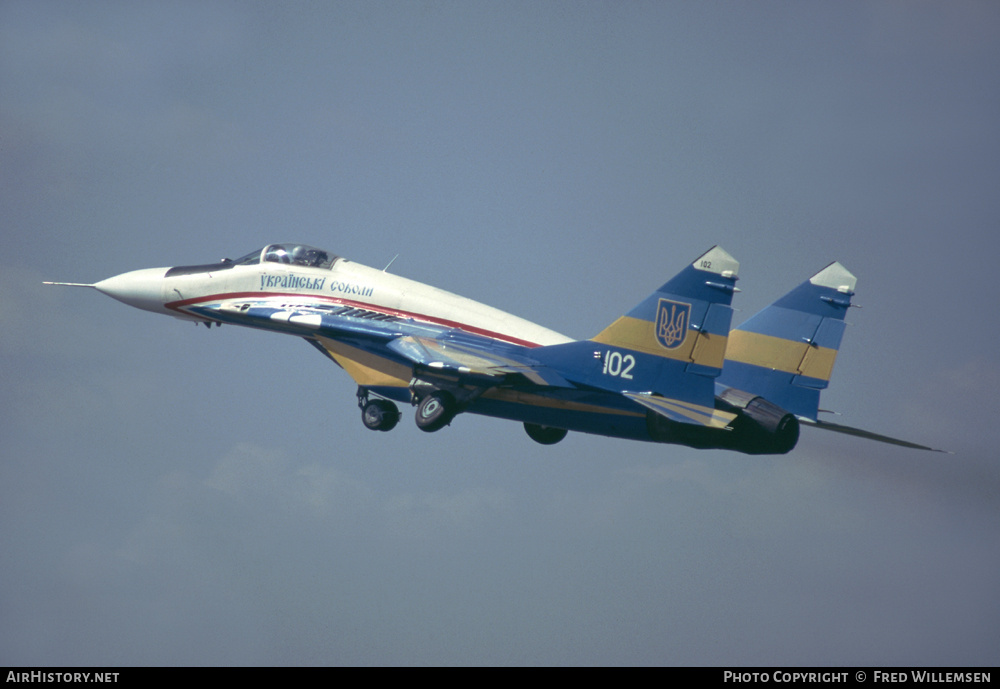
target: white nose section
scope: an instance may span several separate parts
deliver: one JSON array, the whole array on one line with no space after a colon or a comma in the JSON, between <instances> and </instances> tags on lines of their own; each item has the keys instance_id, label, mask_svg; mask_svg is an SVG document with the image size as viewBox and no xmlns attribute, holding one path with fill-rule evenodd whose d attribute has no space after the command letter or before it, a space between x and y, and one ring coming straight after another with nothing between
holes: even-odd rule
<instances>
[{"instance_id":1,"label":"white nose section","mask_svg":"<svg viewBox=\"0 0 1000 689\"><path fill-rule=\"evenodd\" d=\"M170 313L164 306L163 291L164 277L168 268L152 268L133 271L114 276L96 283L94 287L99 291L117 300L134 307L162 314Z\"/></svg>"}]
</instances>

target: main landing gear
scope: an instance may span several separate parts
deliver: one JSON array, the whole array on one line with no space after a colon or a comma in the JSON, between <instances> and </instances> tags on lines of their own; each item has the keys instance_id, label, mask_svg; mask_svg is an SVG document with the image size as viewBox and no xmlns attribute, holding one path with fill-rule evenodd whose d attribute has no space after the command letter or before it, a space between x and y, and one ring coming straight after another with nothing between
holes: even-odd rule
<instances>
[{"instance_id":1,"label":"main landing gear","mask_svg":"<svg viewBox=\"0 0 1000 689\"><path fill-rule=\"evenodd\" d=\"M435 432L448 425L464 407L451 391L416 382L411 387L412 398L417 407L415 417L417 427L424 432ZM387 399L370 397L367 389L359 387L357 393L359 407L362 413L362 422L369 430L386 432L395 428L401 417L401 413L395 404ZM536 442L545 445L553 445L564 439L569 432L565 429L524 422L524 427L529 437Z\"/></svg>"},{"instance_id":2,"label":"main landing gear","mask_svg":"<svg viewBox=\"0 0 1000 689\"><path fill-rule=\"evenodd\" d=\"M445 390L437 390L423 397L418 404L415 418L417 427L426 432L434 432L449 424L457 412L457 404L453 395Z\"/></svg>"},{"instance_id":3,"label":"main landing gear","mask_svg":"<svg viewBox=\"0 0 1000 689\"><path fill-rule=\"evenodd\" d=\"M424 394L418 399L415 419L417 427L426 432L433 432L439 430L451 422L460 409L454 395L446 390L437 389ZM390 431L398 424L401 414L396 405L387 399L369 397L369 390L359 387L357 395L363 423L368 429L376 431Z\"/></svg>"},{"instance_id":4,"label":"main landing gear","mask_svg":"<svg viewBox=\"0 0 1000 689\"><path fill-rule=\"evenodd\" d=\"M362 422L370 430L387 432L391 430L397 425L401 415L399 410L393 402L379 398L369 399L367 391L359 388L358 394L359 406L362 411Z\"/></svg>"}]
</instances>

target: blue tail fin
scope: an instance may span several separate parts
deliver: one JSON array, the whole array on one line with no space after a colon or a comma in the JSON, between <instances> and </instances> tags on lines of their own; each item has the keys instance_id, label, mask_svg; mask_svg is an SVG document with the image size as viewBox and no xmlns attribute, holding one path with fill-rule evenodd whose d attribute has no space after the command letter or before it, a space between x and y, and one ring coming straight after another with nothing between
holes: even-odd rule
<instances>
[{"instance_id":1,"label":"blue tail fin","mask_svg":"<svg viewBox=\"0 0 1000 689\"><path fill-rule=\"evenodd\" d=\"M820 391L827 387L845 327L844 318L856 285L856 278L839 263L834 262L729 333L724 370L718 381L719 388L735 388L761 396L794 414L815 421L818 413Z\"/></svg>"},{"instance_id":2,"label":"blue tail fin","mask_svg":"<svg viewBox=\"0 0 1000 689\"><path fill-rule=\"evenodd\" d=\"M739 263L720 247L714 247L593 338L592 342L628 349L679 364L684 371L713 377L721 372L725 356L727 335L732 315L731 305Z\"/></svg>"},{"instance_id":3,"label":"blue tail fin","mask_svg":"<svg viewBox=\"0 0 1000 689\"><path fill-rule=\"evenodd\" d=\"M714 407L714 379L722 372L732 312L731 306L739 263L720 247L713 247L653 293L590 340L541 348L535 352L539 359L559 370L566 378L590 386L618 391L651 392L709 407Z\"/></svg>"}]
</instances>

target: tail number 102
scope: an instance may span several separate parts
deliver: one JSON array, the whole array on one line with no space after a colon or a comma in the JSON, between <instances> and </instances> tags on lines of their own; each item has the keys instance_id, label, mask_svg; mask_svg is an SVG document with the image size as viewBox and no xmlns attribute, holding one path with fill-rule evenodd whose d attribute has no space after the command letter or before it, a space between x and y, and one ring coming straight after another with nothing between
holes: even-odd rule
<instances>
[{"instance_id":1,"label":"tail number 102","mask_svg":"<svg viewBox=\"0 0 1000 689\"><path fill-rule=\"evenodd\" d=\"M633 377L631 372L636 363L633 355L629 354L623 354L614 350L610 350L604 353L602 374L623 378L630 381Z\"/></svg>"}]
</instances>

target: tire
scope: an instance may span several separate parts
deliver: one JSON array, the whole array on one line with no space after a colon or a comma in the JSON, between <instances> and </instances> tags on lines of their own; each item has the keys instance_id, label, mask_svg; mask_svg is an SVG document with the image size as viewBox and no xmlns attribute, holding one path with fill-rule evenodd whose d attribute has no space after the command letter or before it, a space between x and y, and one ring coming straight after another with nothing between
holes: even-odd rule
<instances>
[{"instance_id":1,"label":"tire","mask_svg":"<svg viewBox=\"0 0 1000 689\"><path fill-rule=\"evenodd\" d=\"M438 390L427 395L418 404L415 417L418 428L426 432L434 432L449 424L456 413L456 404L453 396L446 391Z\"/></svg>"},{"instance_id":2,"label":"tire","mask_svg":"<svg viewBox=\"0 0 1000 689\"><path fill-rule=\"evenodd\" d=\"M372 399L366 403L362 410L362 422L369 430L386 432L393 429L397 424L400 417L400 413L396 405L387 400L379 399Z\"/></svg>"},{"instance_id":3,"label":"tire","mask_svg":"<svg viewBox=\"0 0 1000 689\"><path fill-rule=\"evenodd\" d=\"M525 422L524 425L525 430L531 439L543 445L552 445L557 443L566 437L568 431L564 429L533 424Z\"/></svg>"}]
</instances>

